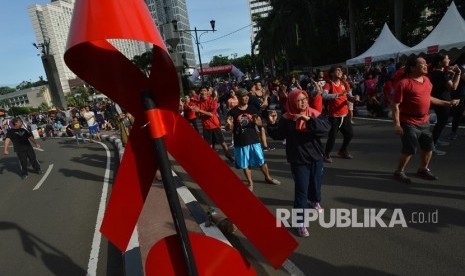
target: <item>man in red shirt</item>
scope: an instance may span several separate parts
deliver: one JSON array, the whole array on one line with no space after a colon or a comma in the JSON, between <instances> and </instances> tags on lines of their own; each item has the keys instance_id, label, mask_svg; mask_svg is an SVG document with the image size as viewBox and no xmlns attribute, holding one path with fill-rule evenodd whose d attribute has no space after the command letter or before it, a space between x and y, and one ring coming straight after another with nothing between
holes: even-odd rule
<instances>
[{"instance_id":1,"label":"man in red shirt","mask_svg":"<svg viewBox=\"0 0 465 276\"><path fill-rule=\"evenodd\" d=\"M182 104L182 107L184 116L186 119L193 127L198 133L199 131L199 130L197 126L197 117L196 112L193 111L191 107L196 105L194 101L191 101L191 100L190 96L186 95Z\"/></svg>"},{"instance_id":2,"label":"man in red shirt","mask_svg":"<svg viewBox=\"0 0 465 276\"><path fill-rule=\"evenodd\" d=\"M328 72L330 79L323 87L323 99L328 102L327 107L327 112L329 116L329 120L331 127L326 144L324 161L328 163L333 162L330 154L334 146L337 133L340 130L343 135L343 142L338 153L339 158L352 159L353 157L348 153L347 148L353 136L353 130L351 121L348 115L349 111L347 103L349 101L353 102L357 98L348 95L350 88L349 83L345 84L342 80L343 73L341 67L332 66Z\"/></svg>"},{"instance_id":3,"label":"man in red shirt","mask_svg":"<svg viewBox=\"0 0 465 276\"><path fill-rule=\"evenodd\" d=\"M230 162L234 163L234 159L229 149L224 141L224 137L221 131L221 124L217 114L218 104L212 97L208 96L208 92L207 88L201 88L200 93L200 100L196 104L191 106L192 111L196 112L200 116L203 130L203 137L207 143L211 146L214 144L220 144L225 152L225 156L227 157Z\"/></svg>"},{"instance_id":4,"label":"man in red shirt","mask_svg":"<svg viewBox=\"0 0 465 276\"><path fill-rule=\"evenodd\" d=\"M422 163L417 172L417 176L429 180L437 180L438 178L431 173L428 166L432 156L433 144L432 135L429 122L429 114L430 104L441 106L456 106L459 102L458 100L444 101L431 96L432 85L429 79L426 75L428 73L427 64L424 58L420 57L413 57L408 59L405 66L406 77L399 81L395 87L393 102L393 110L392 115L395 126L395 132L401 137L402 145L401 154L397 169L394 174L395 179L404 183L411 183L411 179L405 174L404 170L413 155L416 151L416 144L419 143L421 151L421 157Z\"/></svg>"}]
</instances>

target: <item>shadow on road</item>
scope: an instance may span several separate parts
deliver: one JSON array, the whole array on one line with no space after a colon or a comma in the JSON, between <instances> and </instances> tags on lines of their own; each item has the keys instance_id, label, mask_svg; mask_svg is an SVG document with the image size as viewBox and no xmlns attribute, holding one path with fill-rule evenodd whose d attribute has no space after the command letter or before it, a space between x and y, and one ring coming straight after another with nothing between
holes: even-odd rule
<instances>
[{"instance_id":1,"label":"shadow on road","mask_svg":"<svg viewBox=\"0 0 465 276\"><path fill-rule=\"evenodd\" d=\"M41 259L43 263L50 271L54 275L85 275L87 272L76 264L65 254L36 236L15 223L0 221L0 230L6 231L8 230L17 231L21 241L24 251L31 256ZM21 267L15 267L16 275L21 275Z\"/></svg>"}]
</instances>

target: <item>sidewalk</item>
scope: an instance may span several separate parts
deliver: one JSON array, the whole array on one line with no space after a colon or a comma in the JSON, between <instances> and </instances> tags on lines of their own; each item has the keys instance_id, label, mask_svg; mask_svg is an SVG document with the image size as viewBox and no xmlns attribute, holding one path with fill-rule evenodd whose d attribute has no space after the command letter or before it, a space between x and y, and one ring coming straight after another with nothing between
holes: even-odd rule
<instances>
[{"instance_id":1,"label":"sidewalk","mask_svg":"<svg viewBox=\"0 0 465 276\"><path fill-rule=\"evenodd\" d=\"M161 181L154 179L138 221L137 227L134 232L127 250L123 255L125 275L132 276L138 276L145 275L145 263L149 252L155 243L165 237L172 235L176 233L167 198ZM204 234L230 244L224 235L216 226L206 227L205 224L207 216L205 212L196 199L178 176L173 171L173 174L184 218L188 232L195 233L204 233ZM120 139L116 131L103 131L101 134L102 140L110 141L116 147L117 158L121 159L124 153L124 148ZM86 132L83 136L87 136Z\"/></svg>"},{"instance_id":2,"label":"sidewalk","mask_svg":"<svg viewBox=\"0 0 465 276\"><path fill-rule=\"evenodd\" d=\"M146 258L150 250L155 243L165 237L176 234L167 199L163 186L161 182L155 181L151 187L138 222L138 235L140 247L140 252L143 271L145 272L145 266ZM202 230L193 217L182 200L180 200L186 225L188 232L202 233ZM125 274L129 276L134 274Z\"/></svg>"}]
</instances>

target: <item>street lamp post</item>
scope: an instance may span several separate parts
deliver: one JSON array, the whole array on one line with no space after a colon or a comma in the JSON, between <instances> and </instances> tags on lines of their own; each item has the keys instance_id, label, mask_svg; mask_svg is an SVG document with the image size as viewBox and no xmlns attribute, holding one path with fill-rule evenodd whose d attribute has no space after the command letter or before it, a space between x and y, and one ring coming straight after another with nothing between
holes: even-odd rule
<instances>
[{"instance_id":1,"label":"street lamp post","mask_svg":"<svg viewBox=\"0 0 465 276\"><path fill-rule=\"evenodd\" d=\"M209 32L215 32L215 20L211 20L210 23L210 24L212 28L211 30L198 30L196 27L192 30L178 30L177 27L177 22L178 21L174 20L172 22L174 26L176 32L194 32L195 34L195 42L197 47L198 55L200 70L200 75L202 83L203 86L204 80L203 67L202 65L200 49L199 44L200 46L199 38L200 38L202 34ZM198 36L198 32L204 32L199 35Z\"/></svg>"}]
</instances>

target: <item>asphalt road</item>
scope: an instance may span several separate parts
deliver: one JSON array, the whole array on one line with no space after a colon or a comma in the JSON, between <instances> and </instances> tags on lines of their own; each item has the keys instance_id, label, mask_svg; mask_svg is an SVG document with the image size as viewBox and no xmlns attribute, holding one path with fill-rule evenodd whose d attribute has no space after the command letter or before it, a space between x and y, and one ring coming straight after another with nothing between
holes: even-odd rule
<instances>
[{"instance_id":1,"label":"asphalt road","mask_svg":"<svg viewBox=\"0 0 465 276\"><path fill-rule=\"evenodd\" d=\"M376 211L387 209L381 218L388 225L395 210L400 210L405 218L407 227L396 226L392 228L376 226L368 228L356 227L334 227L326 228L315 222L311 222L309 238L300 238L292 228L288 229L300 245L289 259L293 266L304 275L462 275L465 271L465 182L464 157L465 139L463 135L449 146L442 148L448 155L433 157L430 169L440 177L436 182L415 178L414 174L420 162L418 155L413 158L407 169L407 174L413 177L413 183L408 185L396 182L392 176L398 160L401 140L394 134L391 122L356 119L355 136L348 150L356 157L352 160L333 158L333 164L325 164L324 185L322 189L322 205L328 222L330 212L339 209L355 210L360 221L365 210L372 209ZM107 158L105 148L95 143L76 146L60 138L41 142L44 150L36 152L45 172L53 163L50 173L41 186L35 190L41 177L32 173L26 181L22 181L16 173L17 165L14 155L0 157L0 275L82 275L87 273L91 257L91 248L102 191ZM259 170L252 171L255 181L254 194L274 213L277 208L291 209L293 202L293 183L288 165L285 160L284 147L280 142L272 142L278 149L264 153L272 175L283 183L279 186L273 186L265 183ZM274 271L239 232L227 237L252 263L260 275L288 275L285 269ZM121 255L103 238L99 247L96 275L122 275ZM174 165L174 169L205 207L214 205L179 167ZM432 214L437 216L437 222L414 223L421 217L432 218ZM240 178L245 180L242 172L233 168ZM342 139L338 139L335 148L336 152ZM115 169L112 156L110 168ZM111 184L113 175L112 171L109 179Z\"/></svg>"},{"instance_id":2,"label":"asphalt road","mask_svg":"<svg viewBox=\"0 0 465 276\"><path fill-rule=\"evenodd\" d=\"M304 275L461 275L465 273L465 157L465 139L463 135L449 146L441 148L448 153L444 156L434 156L430 166L431 170L440 178L436 181L427 181L415 177L415 173L420 163L419 154L413 158L407 168L407 174L412 177L413 183L408 185L396 182L392 176L398 161L400 150L400 138L394 134L393 126L390 121L375 121L367 119L356 119L354 130L355 135L349 149L355 158L350 160L333 157L333 164L325 164L324 184L322 190L322 204L326 217L325 221L329 222L330 212L339 209L355 210L358 215L357 222L363 222L364 209L372 209L378 213L382 209L387 209L380 218L388 225L395 212L402 212L407 228L397 224L394 228L376 226L367 228L357 227L334 227L326 228L315 222L310 223L310 237L301 239L292 228L288 229L300 245L289 259ZM285 159L284 146L279 142L272 142L278 149L264 153L272 175L283 183L279 187L266 184L260 171L256 168L252 173L255 181L254 194L274 213L277 208L291 209L293 204L293 183L289 167ZM258 270L260 275L289 275L284 269L273 271L239 232L229 237L235 246L241 249ZM175 169L206 208L214 205L177 165ZM337 151L342 139L339 133L334 151ZM241 179L246 180L241 171L233 169ZM445 129L446 135L451 129Z\"/></svg>"},{"instance_id":3,"label":"asphalt road","mask_svg":"<svg viewBox=\"0 0 465 276\"><path fill-rule=\"evenodd\" d=\"M29 179L23 180L18 175L18 162L15 154L11 148L9 156L2 155L4 143L0 142L1 151L0 164L0 276L19 275L123 275L122 254L97 233L95 237L97 216L102 199L104 207L111 185L115 166L112 149L106 150L102 144L92 143L75 145L69 140L62 138L40 141L42 150L36 150L37 157L45 174L41 176L29 171ZM108 166L109 184L105 184L105 173Z\"/></svg>"}]
</instances>

